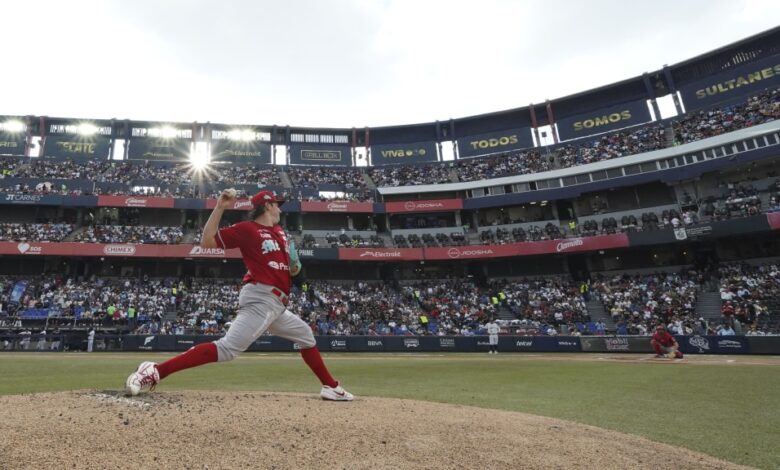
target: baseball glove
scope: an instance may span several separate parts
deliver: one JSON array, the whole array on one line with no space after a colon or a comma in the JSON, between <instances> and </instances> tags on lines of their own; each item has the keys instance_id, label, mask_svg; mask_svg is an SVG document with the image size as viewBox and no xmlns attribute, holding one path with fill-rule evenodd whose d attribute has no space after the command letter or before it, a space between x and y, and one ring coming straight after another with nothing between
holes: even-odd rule
<instances>
[{"instance_id":1,"label":"baseball glove","mask_svg":"<svg viewBox=\"0 0 780 470\"><path fill-rule=\"evenodd\" d=\"M296 276L300 273L302 266L294 241L290 240L288 244L288 253L290 261L290 265L289 268L291 276Z\"/></svg>"}]
</instances>

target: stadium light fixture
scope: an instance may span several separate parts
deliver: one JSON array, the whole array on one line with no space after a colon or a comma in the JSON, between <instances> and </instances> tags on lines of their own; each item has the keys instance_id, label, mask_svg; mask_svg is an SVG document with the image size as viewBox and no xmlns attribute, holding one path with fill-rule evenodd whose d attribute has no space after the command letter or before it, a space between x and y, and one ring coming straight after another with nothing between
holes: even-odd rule
<instances>
[{"instance_id":1,"label":"stadium light fixture","mask_svg":"<svg viewBox=\"0 0 780 470\"><path fill-rule=\"evenodd\" d=\"M173 129L175 128L169 126L165 126L165 127L160 128L160 135L164 138L172 138L176 137L177 133L176 129Z\"/></svg>"},{"instance_id":2,"label":"stadium light fixture","mask_svg":"<svg viewBox=\"0 0 780 470\"><path fill-rule=\"evenodd\" d=\"M208 154L207 147L205 142L196 142L193 150L190 155L190 162L192 166L195 170L201 170L205 169L208 165L210 159Z\"/></svg>"},{"instance_id":3,"label":"stadium light fixture","mask_svg":"<svg viewBox=\"0 0 780 470\"><path fill-rule=\"evenodd\" d=\"M26 128L25 124L21 121L17 120L10 120L0 124L0 129L1 129L9 133L16 133L24 131Z\"/></svg>"},{"instance_id":4,"label":"stadium light fixture","mask_svg":"<svg viewBox=\"0 0 780 470\"><path fill-rule=\"evenodd\" d=\"M91 124L87 123L83 123L78 126L77 130L78 134L87 136L88 135L93 135L97 133L98 129L97 127Z\"/></svg>"},{"instance_id":5,"label":"stadium light fixture","mask_svg":"<svg viewBox=\"0 0 780 470\"><path fill-rule=\"evenodd\" d=\"M251 130L245 129L236 129L228 132L228 139L238 141L251 141L255 140L255 132Z\"/></svg>"}]
</instances>

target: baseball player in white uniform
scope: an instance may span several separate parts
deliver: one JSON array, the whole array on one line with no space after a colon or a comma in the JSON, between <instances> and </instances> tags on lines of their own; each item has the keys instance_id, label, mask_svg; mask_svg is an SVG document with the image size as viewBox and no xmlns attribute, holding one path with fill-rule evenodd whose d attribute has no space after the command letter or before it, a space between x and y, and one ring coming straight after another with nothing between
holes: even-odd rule
<instances>
[{"instance_id":1,"label":"baseball player in white uniform","mask_svg":"<svg viewBox=\"0 0 780 470\"><path fill-rule=\"evenodd\" d=\"M487 324L487 332L489 336L489 354L498 354L498 334L500 329L494 319L490 319L492 320Z\"/></svg>"}]
</instances>

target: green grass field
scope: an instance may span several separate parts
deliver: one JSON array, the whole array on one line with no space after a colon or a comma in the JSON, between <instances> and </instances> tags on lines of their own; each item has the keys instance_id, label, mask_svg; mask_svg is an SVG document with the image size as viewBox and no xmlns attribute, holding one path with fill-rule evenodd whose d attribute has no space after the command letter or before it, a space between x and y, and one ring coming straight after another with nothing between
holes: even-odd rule
<instances>
[{"instance_id":1,"label":"green grass field","mask_svg":"<svg viewBox=\"0 0 780 470\"><path fill-rule=\"evenodd\" d=\"M523 412L559 418L638 435L657 441L685 447L730 461L762 468L780 468L780 407L778 403L780 383L780 361L770 365L712 364L696 363L695 359L678 363L602 361L581 361L584 355L538 357L534 355L506 354L495 356L484 354L412 355L370 354L325 354L326 360L335 376L356 396L381 396L451 403ZM127 375L143 360L163 361L170 354L0 353L0 395L82 389L120 389ZM320 385L297 354L245 354L233 362L206 366L181 372L166 379L161 386L162 390L208 389L213 390L251 390L317 393Z\"/></svg>"}]
</instances>

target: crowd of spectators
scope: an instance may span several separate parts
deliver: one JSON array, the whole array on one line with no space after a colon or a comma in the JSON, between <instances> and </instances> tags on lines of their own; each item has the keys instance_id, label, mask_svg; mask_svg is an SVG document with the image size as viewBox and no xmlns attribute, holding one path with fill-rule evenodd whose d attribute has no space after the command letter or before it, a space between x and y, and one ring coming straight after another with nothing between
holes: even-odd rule
<instances>
[{"instance_id":1,"label":"crowd of spectators","mask_svg":"<svg viewBox=\"0 0 780 470\"><path fill-rule=\"evenodd\" d=\"M96 181L100 178L102 174L112 166L112 162L105 160L100 160L77 162L71 159L60 160L46 159L25 159L23 164L17 164L5 177L11 177L26 178L90 180Z\"/></svg>"},{"instance_id":2,"label":"crowd of spectators","mask_svg":"<svg viewBox=\"0 0 780 470\"><path fill-rule=\"evenodd\" d=\"M177 296L177 281L166 279L141 279L92 277L88 279L78 280L56 276L0 276L0 303L2 310L0 317L14 317L28 309L49 309L49 321L56 319L72 322L77 319L85 324L94 324L108 326L117 323L133 327L137 324L153 320L161 320L169 307L175 305ZM27 284L17 301L11 301L12 290L20 281Z\"/></svg>"},{"instance_id":3,"label":"crowd of spectators","mask_svg":"<svg viewBox=\"0 0 780 470\"><path fill-rule=\"evenodd\" d=\"M238 166L231 164L213 164L208 167L207 174L213 181L232 185L235 184L261 184L267 186L278 186L282 184L281 179L277 170L273 165L265 166L258 166L252 165Z\"/></svg>"},{"instance_id":4,"label":"crowd of spectators","mask_svg":"<svg viewBox=\"0 0 780 470\"><path fill-rule=\"evenodd\" d=\"M25 159L17 157L0 157L0 178L10 177L16 173L17 168L28 163Z\"/></svg>"},{"instance_id":5,"label":"crowd of spectators","mask_svg":"<svg viewBox=\"0 0 780 470\"><path fill-rule=\"evenodd\" d=\"M552 170L553 158L548 156L544 156L537 150L513 152L501 155L463 160L459 160L456 165L459 182L463 182L483 180L530 173L535 173Z\"/></svg>"},{"instance_id":6,"label":"crowd of spectators","mask_svg":"<svg viewBox=\"0 0 780 470\"><path fill-rule=\"evenodd\" d=\"M442 184L455 182L451 174L452 167L452 163L435 163L437 164L415 165L395 165L371 168L368 175L377 187L390 187L432 184Z\"/></svg>"},{"instance_id":7,"label":"crowd of spectators","mask_svg":"<svg viewBox=\"0 0 780 470\"><path fill-rule=\"evenodd\" d=\"M723 327L731 327L736 334L765 335L771 331L770 307L777 309L780 305L780 269L776 263L771 263L754 266L744 263L736 263L719 266L721 307Z\"/></svg>"},{"instance_id":8,"label":"crowd of spectators","mask_svg":"<svg viewBox=\"0 0 780 470\"><path fill-rule=\"evenodd\" d=\"M289 175L294 187L311 188L316 188L323 184L329 184L342 185L349 189L362 189L367 187L366 183L364 179L364 173L362 169L327 167L298 167L290 166L287 171Z\"/></svg>"},{"instance_id":9,"label":"crowd of spectators","mask_svg":"<svg viewBox=\"0 0 780 470\"><path fill-rule=\"evenodd\" d=\"M394 283L310 281L292 289L288 308L308 322L317 335L465 335L484 334L484 323L501 316L502 333L540 335L575 334L605 334L604 323L591 321L586 304L591 294L599 298L616 324L616 334L649 335L656 324L664 324L674 334L732 334L774 334L769 313L780 308L780 269L776 263L753 267L743 264L720 266L723 322L718 326L695 316L697 296L703 281L701 273L695 270L639 275L598 276L587 286L565 277L513 280L492 280L481 286L471 278ZM25 309L51 309L49 321L61 326L77 319L84 324L114 327L143 334L223 334L236 316L240 283L234 280L208 279L93 278L78 280L47 276L25 277L26 287L15 303L10 301L11 293L21 277L0 277L0 326L9 326L9 318L20 329Z\"/></svg>"},{"instance_id":10,"label":"crowd of spectators","mask_svg":"<svg viewBox=\"0 0 780 470\"><path fill-rule=\"evenodd\" d=\"M757 95L749 97L747 103L690 113L682 118L672 122L676 144L683 144L723 134L729 132L771 121L780 118L780 89L767 90Z\"/></svg>"},{"instance_id":11,"label":"crowd of spectators","mask_svg":"<svg viewBox=\"0 0 780 470\"><path fill-rule=\"evenodd\" d=\"M51 195L74 196L87 195L83 190L76 188L68 188L66 184L56 185L46 181L32 186L25 183L19 183L7 185L0 185L0 193L35 195Z\"/></svg>"},{"instance_id":12,"label":"crowd of spectators","mask_svg":"<svg viewBox=\"0 0 780 470\"><path fill-rule=\"evenodd\" d=\"M607 134L579 143L567 145L558 150L557 167L564 168L633 155L660 149L666 146L665 129L661 126L653 125L637 129Z\"/></svg>"},{"instance_id":13,"label":"crowd of spectators","mask_svg":"<svg viewBox=\"0 0 780 470\"><path fill-rule=\"evenodd\" d=\"M615 323L618 334L634 334L643 335L652 334L653 327L658 324L667 325L672 332L679 334L706 334L696 329L701 327L700 320L695 316L698 293L703 280L701 273L692 270L675 273L664 273L645 275L629 275L623 274L610 277L599 276L591 283L590 290L601 300L607 312Z\"/></svg>"},{"instance_id":14,"label":"crowd of spectators","mask_svg":"<svg viewBox=\"0 0 780 470\"><path fill-rule=\"evenodd\" d=\"M349 285L320 282L314 282L292 296L290 308L310 324L316 335L465 335L482 334L484 325L495 313L495 309L490 303L488 291L482 290L471 281L436 281L415 283L394 288L386 284L359 281Z\"/></svg>"},{"instance_id":15,"label":"crowd of spectators","mask_svg":"<svg viewBox=\"0 0 780 470\"><path fill-rule=\"evenodd\" d=\"M563 332L570 332L581 331L578 324L583 325L591 321L587 308L586 299L580 288L580 284L563 277L548 278L514 281L497 281L491 284L492 290L498 293L499 299L504 295L506 305L515 318L529 324L536 325L536 330L542 334L553 335Z\"/></svg>"},{"instance_id":16,"label":"crowd of spectators","mask_svg":"<svg viewBox=\"0 0 780 470\"><path fill-rule=\"evenodd\" d=\"M98 182L129 183L135 181L154 181L159 183L172 184L181 184L189 181L188 164L166 165L162 166L146 162L112 161L105 169L97 180Z\"/></svg>"},{"instance_id":17,"label":"crowd of spectators","mask_svg":"<svg viewBox=\"0 0 780 470\"><path fill-rule=\"evenodd\" d=\"M68 234L72 232L74 228L74 224L58 223L0 223L0 241L15 241L20 242L24 241L47 242L62 242Z\"/></svg>"},{"instance_id":18,"label":"crowd of spectators","mask_svg":"<svg viewBox=\"0 0 780 470\"><path fill-rule=\"evenodd\" d=\"M121 243L144 244L177 244L182 243L184 235L183 231L181 227L126 226L122 225L96 225L87 227L81 232L77 234L74 241L78 242L95 243Z\"/></svg>"}]
</instances>

